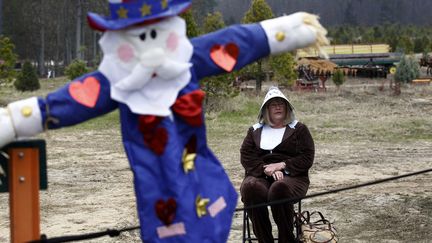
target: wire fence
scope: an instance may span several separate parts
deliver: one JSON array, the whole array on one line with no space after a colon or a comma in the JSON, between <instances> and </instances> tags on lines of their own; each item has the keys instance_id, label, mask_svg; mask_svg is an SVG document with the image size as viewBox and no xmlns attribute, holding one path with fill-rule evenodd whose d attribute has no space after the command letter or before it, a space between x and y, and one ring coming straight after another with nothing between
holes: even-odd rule
<instances>
[{"instance_id":1,"label":"wire fence","mask_svg":"<svg viewBox=\"0 0 432 243\"><path fill-rule=\"evenodd\" d=\"M427 169L406 174L401 175L372 181L368 182L340 188L310 194L303 197L295 198L290 198L272 201L270 202L252 205L246 207L236 208L235 211L242 211L260 207L265 207L278 204L287 203L294 203L303 200L341 192L351 190L383 183L400 179L414 176L431 172L432 168ZM58 237L52 238L48 238L44 235L42 235L41 239L34 241L30 241L30 243L57 243L64 242L79 241L93 239L105 236L115 237L119 236L122 232L132 231L140 229L140 226L135 226L133 227L128 227L120 229L109 229L102 231L84 234L67 236Z\"/></svg>"}]
</instances>

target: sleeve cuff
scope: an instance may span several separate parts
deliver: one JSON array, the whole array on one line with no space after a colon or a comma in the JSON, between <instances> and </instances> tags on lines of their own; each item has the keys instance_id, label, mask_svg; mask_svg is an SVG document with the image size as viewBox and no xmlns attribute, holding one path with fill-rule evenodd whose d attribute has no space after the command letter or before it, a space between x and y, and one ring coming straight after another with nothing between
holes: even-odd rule
<instances>
[{"instance_id":1,"label":"sleeve cuff","mask_svg":"<svg viewBox=\"0 0 432 243\"><path fill-rule=\"evenodd\" d=\"M301 48L307 48L312 47L317 49L322 53L321 46L330 44L326 36L327 32L320 24L318 21L318 17L314 15L302 12L289 15L260 22L267 36L270 49L272 54L295 50Z\"/></svg>"},{"instance_id":2,"label":"sleeve cuff","mask_svg":"<svg viewBox=\"0 0 432 243\"><path fill-rule=\"evenodd\" d=\"M11 103L7 106L15 129L16 135L19 138L26 137L30 137L42 132L43 131L42 122L42 118L41 113L39 107L38 100L35 96L31 98Z\"/></svg>"},{"instance_id":3,"label":"sleeve cuff","mask_svg":"<svg viewBox=\"0 0 432 243\"><path fill-rule=\"evenodd\" d=\"M15 133L13 125L7 110L8 109L0 108L0 128L1 126L0 133L0 148L4 146L6 144L15 139Z\"/></svg>"},{"instance_id":4,"label":"sleeve cuff","mask_svg":"<svg viewBox=\"0 0 432 243\"><path fill-rule=\"evenodd\" d=\"M289 175L290 173L287 168L287 162L284 161L283 164L284 162L285 166L283 170L283 172L285 175Z\"/></svg>"}]
</instances>

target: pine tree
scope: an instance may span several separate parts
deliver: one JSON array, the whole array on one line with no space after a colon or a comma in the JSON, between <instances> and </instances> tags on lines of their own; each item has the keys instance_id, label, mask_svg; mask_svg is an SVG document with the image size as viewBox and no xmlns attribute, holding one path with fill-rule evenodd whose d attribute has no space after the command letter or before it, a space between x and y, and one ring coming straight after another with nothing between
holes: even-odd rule
<instances>
[{"instance_id":1,"label":"pine tree","mask_svg":"<svg viewBox=\"0 0 432 243\"><path fill-rule=\"evenodd\" d=\"M221 13L217 11L218 12L216 12L212 14L209 13L204 20L204 22L203 29L204 33L208 33L213 32L220 29L224 28L226 26L224 22L223 17Z\"/></svg>"},{"instance_id":2,"label":"pine tree","mask_svg":"<svg viewBox=\"0 0 432 243\"><path fill-rule=\"evenodd\" d=\"M274 79L278 80L278 84L285 86L292 86L297 78L297 72L295 69L295 62L293 57L292 54L288 53L284 53L276 56L272 56L270 59L270 64L272 69L274 73Z\"/></svg>"},{"instance_id":3,"label":"pine tree","mask_svg":"<svg viewBox=\"0 0 432 243\"><path fill-rule=\"evenodd\" d=\"M253 0L250 9L248 10L243 18L242 22L246 24L247 23L253 23L262 21L268 19L273 18L274 15L271 8L265 0ZM268 58L265 58L249 65L245 67L242 71L244 73L248 76L254 76L256 79L256 92L261 92L261 88L265 75L266 77L263 66L268 66Z\"/></svg>"},{"instance_id":4,"label":"pine tree","mask_svg":"<svg viewBox=\"0 0 432 243\"><path fill-rule=\"evenodd\" d=\"M188 10L180 15L186 22L186 27L187 35L190 39L191 38L195 37L201 34L200 33L198 26L192 13L192 10L188 9L190 10Z\"/></svg>"},{"instance_id":5,"label":"pine tree","mask_svg":"<svg viewBox=\"0 0 432 243\"><path fill-rule=\"evenodd\" d=\"M8 37L0 37L0 83L2 83L2 81L10 81L14 78L16 74L14 69L17 56L14 52L15 45L14 47L14 45Z\"/></svg>"},{"instance_id":6,"label":"pine tree","mask_svg":"<svg viewBox=\"0 0 432 243\"><path fill-rule=\"evenodd\" d=\"M273 18L274 14L271 8L265 0L253 0L250 8L245 14L245 15L242 21L244 23L253 23L262 21L268 19Z\"/></svg>"},{"instance_id":7,"label":"pine tree","mask_svg":"<svg viewBox=\"0 0 432 243\"><path fill-rule=\"evenodd\" d=\"M16 89L20 91L32 91L37 90L40 88L40 84L35 69L29 61L26 61L23 66L22 72L18 75L17 79L14 84Z\"/></svg>"}]
</instances>

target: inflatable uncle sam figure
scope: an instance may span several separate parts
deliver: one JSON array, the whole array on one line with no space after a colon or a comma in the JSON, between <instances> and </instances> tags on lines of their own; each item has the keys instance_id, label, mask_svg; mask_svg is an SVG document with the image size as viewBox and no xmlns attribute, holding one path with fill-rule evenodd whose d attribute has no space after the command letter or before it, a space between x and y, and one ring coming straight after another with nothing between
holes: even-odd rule
<instances>
[{"instance_id":1,"label":"inflatable uncle sam figure","mask_svg":"<svg viewBox=\"0 0 432 243\"><path fill-rule=\"evenodd\" d=\"M54 129L74 125L115 110L119 109L123 144L133 172L137 207L141 228L141 239L145 242L227 242L233 213L237 202L237 194L222 166L207 146L202 102L204 97L198 82L201 78L235 70L266 56L299 48L316 47L327 44L326 31L319 23L316 16L305 13L298 13L264 21L254 24L233 26L189 40L186 35L186 22L177 15L189 8L191 0L109 0L110 16L106 17L93 13L87 14L91 28L105 32L99 42L104 55L98 70L80 77L45 97L35 97L10 103L6 108L0 108L0 147L18 138L33 136L47 129Z\"/></svg>"}]
</instances>

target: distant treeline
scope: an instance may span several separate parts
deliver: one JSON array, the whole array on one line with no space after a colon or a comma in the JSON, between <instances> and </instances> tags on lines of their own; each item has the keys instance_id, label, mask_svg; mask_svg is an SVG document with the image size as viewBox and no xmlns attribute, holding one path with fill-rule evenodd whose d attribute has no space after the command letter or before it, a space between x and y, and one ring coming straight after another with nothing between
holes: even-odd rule
<instances>
[{"instance_id":1,"label":"distant treeline","mask_svg":"<svg viewBox=\"0 0 432 243\"><path fill-rule=\"evenodd\" d=\"M391 45L391 52L412 53L423 53L432 51L432 29L427 27L411 26L402 26L398 24L385 24L387 25L374 26L370 27L352 26L349 25L336 27L330 27L328 28L330 40L332 44L366 44L385 43Z\"/></svg>"},{"instance_id":2,"label":"distant treeline","mask_svg":"<svg viewBox=\"0 0 432 243\"><path fill-rule=\"evenodd\" d=\"M428 26L432 25L431 11L432 11L432 0L267 0L273 11L276 16L293 13L299 11L305 11L317 14L321 17L321 21L325 26L352 25L374 26L388 23L392 23L404 25L409 25ZM243 14L250 6L252 0L204 0L204 2L210 2L208 6L212 6L210 3L217 2L216 10L221 11L227 24L235 23L239 23Z\"/></svg>"},{"instance_id":3,"label":"distant treeline","mask_svg":"<svg viewBox=\"0 0 432 243\"><path fill-rule=\"evenodd\" d=\"M46 74L48 69L55 69L57 73L61 73L63 68L76 59L85 60L88 65L93 66L99 64L102 53L97 43L102 33L91 30L88 26L86 20L86 15L88 11L108 14L108 5L106 0L49 0L39 1L17 0L2 0L2 35L9 37L15 46L14 52L18 55L18 60L29 60L37 64L40 76ZM329 35L333 44L378 43L387 43L392 47L392 51L398 51L408 53L414 52L419 53L432 50L432 30L425 25L431 24L432 1L428 0L291 0L267 0L273 11L274 16L301 10L319 14L324 25L329 31ZM252 0L192 0L193 20L202 28L209 13L221 10L226 25L240 22L251 5ZM368 28L365 24L371 24Z\"/></svg>"}]
</instances>

